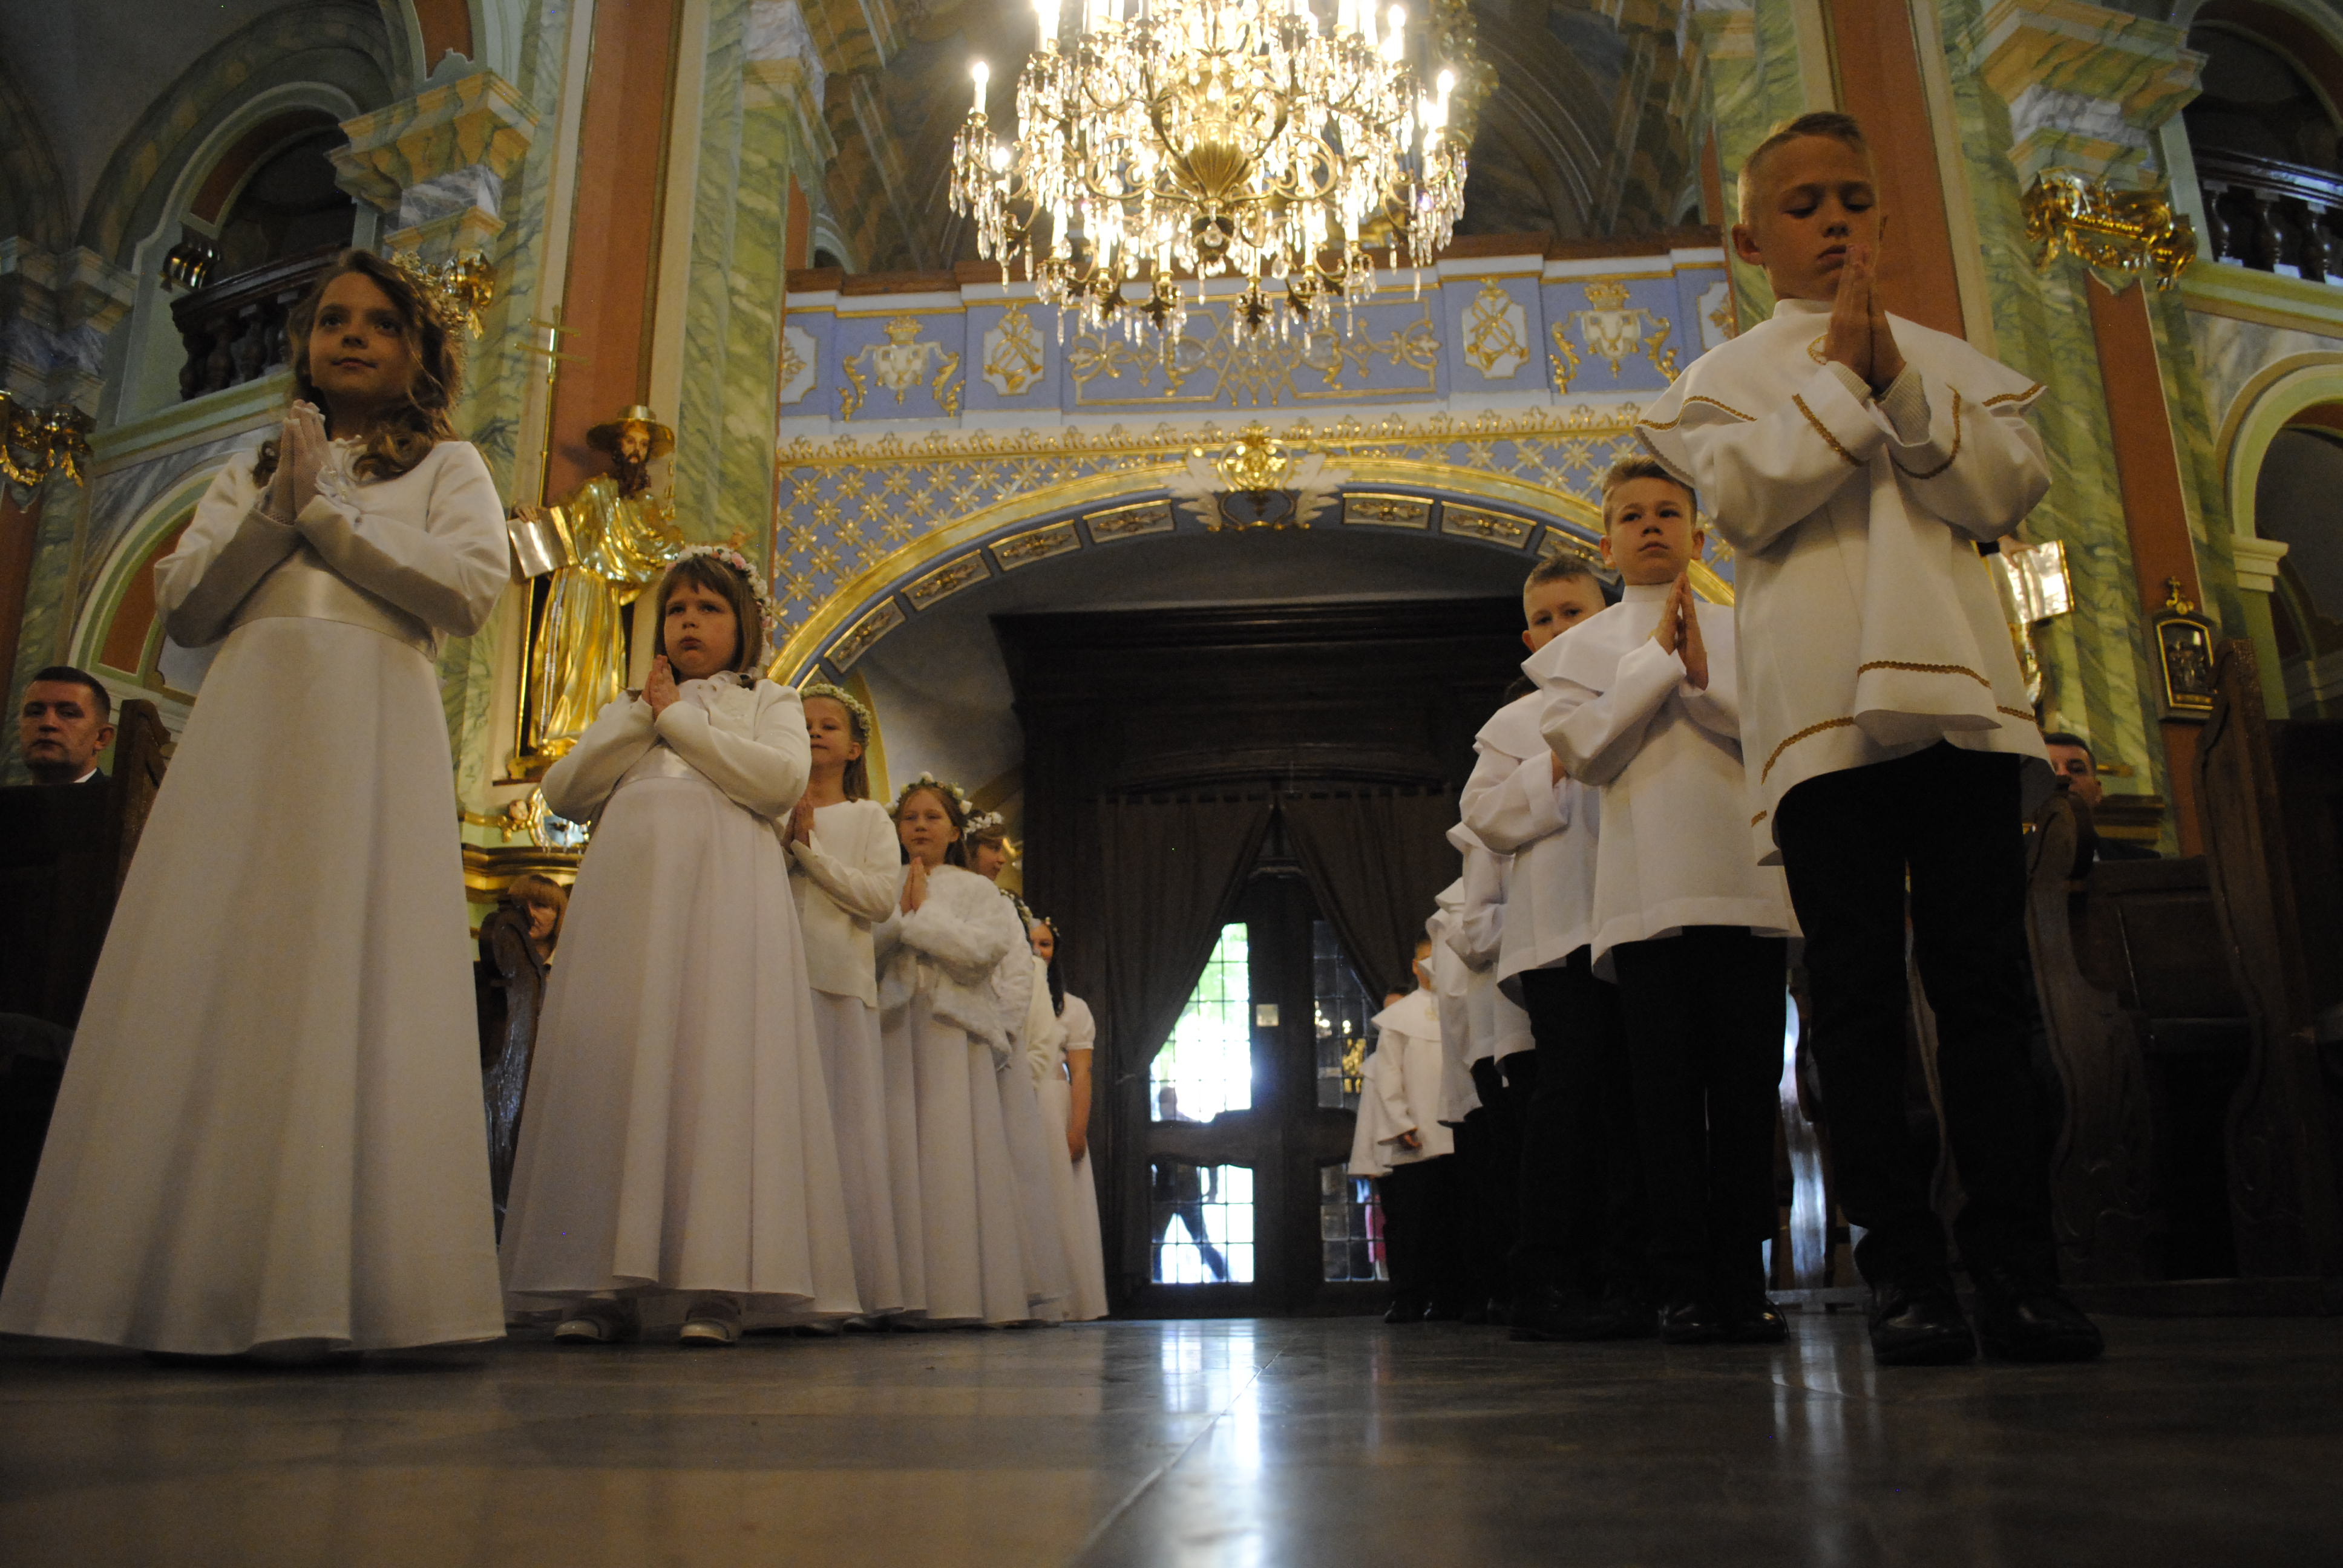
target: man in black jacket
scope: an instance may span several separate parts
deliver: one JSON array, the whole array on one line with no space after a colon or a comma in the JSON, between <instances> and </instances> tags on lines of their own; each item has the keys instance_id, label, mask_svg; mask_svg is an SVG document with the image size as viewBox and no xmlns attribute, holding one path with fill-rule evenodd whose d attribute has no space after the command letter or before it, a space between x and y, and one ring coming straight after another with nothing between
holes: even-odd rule
<instances>
[{"instance_id":1,"label":"man in black jacket","mask_svg":"<svg viewBox=\"0 0 2343 1568\"><path fill-rule=\"evenodd\" d=\"M106 776L96 766L96 758L115 739L110 693L96 678L74 667L56 665L36 671L28 684L19 719L19 742L27 768L36 783L68 785L103 782Z\"/></svg>"}]
</instances>

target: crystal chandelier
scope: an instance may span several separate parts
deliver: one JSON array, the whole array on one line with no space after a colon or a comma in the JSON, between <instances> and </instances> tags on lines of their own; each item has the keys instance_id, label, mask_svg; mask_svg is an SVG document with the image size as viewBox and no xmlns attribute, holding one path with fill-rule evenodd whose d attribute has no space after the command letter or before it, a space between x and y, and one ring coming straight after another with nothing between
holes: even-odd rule
<instances>
[{"instance_id":1,"label":"crystal chandelier","mask_svg":"<svg viewBox=\"0 0 2343 1568\"><path fill-rule=\"evenodd\" d=\"M1207 276L1242 276L1234 318L1243 334L1311 328L1373 294L1372 245L1385 245L1420 269L1448 242L1463 206L1466 138L1448 130L1452 70L1439 72L1437 96L1423 96L1412 59L1405 8L1368 0L1326 0L1332 19L1321 18L1308 0L1089 0L1063 39L1060 0L1036 0L1040 38L1017 83L1015 146L992 139L985 110L989 67L974 64L975 103L956 140L950 189L953 210L974 219L980 256L1026 267L1040 298L1101 329L1119 320L1134 338L1145 323L1160 329L1168 353Z\"/></svg>"}]
</instances>

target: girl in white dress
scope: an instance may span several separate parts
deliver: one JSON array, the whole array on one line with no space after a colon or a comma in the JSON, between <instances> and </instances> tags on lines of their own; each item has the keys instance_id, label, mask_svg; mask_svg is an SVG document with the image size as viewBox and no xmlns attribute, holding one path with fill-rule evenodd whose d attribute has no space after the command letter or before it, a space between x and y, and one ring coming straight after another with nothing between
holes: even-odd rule
<instances>
[{"instance_id":1,"label":"girl in white dress","mask_svg":"<svg viewBox=\"0 0 2343 1568\"><path fill-rule=\"evenodd\" d=\"M1045 1020L1029 1029L1028 1060L1033 1070L1044 1119L1053 1130L1062 1130L1065 1157L1052 1161L1061 1233L1071 1277L1066 1315L1072 1322L1102 1319L1109 1311L1103 1275L1102 1242L1094 1179L1087 1145L1096 1025L1086 1001L1065 991L1055 961L1059 943L1056 930L1047 920L1033 922L1030 937L1039 968L1036 1000Z\"/></svg>"},{"instance_id":2,"label":"girl in white dress","mask_svg":"<svg viewBox=\"0 0 2343 1568\"><path fill-rule=\"evenodd\" d=\"M1002 958L1024 944L1014 910L991 883L965 869L962 834L970 809L957 788L922 774L898 799L894 819L908 863L897 913L877 934L881 1020L888 1051L911 1056L915 1069L920 1165L920 1224L927 1322L1008 1324L1030 1319L1018 1186L1002 1118L998 1070L1009 1055L1008 1038L991 978Z\"/></svg>"},{"instance_id":3,"label":"girl in white dress","mask_svg":"<svg viewBox=\"0 0 2343 1568\"><path fill-rule=\"evenodd\" d=\"M727 1346L747 1327L853 1315L860 1310L805 957L781 835L810 772L809 743L798 692L758 675L763 640L762 598L751 566L732 551L697 546L669 568L658 591L653 668L642 691L617 698L542 781L547 804L560 816L597 825L577 881L547 1000L503 1236L504 1282L517 1310L561 1304L560 1340L607 1343L679 1315L684 1345Z\"/></svg>"},{"instance_id":4,"label":"girl in white dress","mask_svg":"<svg viewBox=\"0 0 2343 1568\"><path fill-rule=\"evenodd\" d=\"M509 580L502 510L486 464L447 421L459 386L454 341L434 302L392 263L356 250L337 260L289 319L296 399L276 439L218 474L177 547L156 567L157 605L171 638L186 646L221 645L147 825L92 984L0 1308L0 1331L198 1354L304 1358L329 1351L491 1339L503 1334L449 744L435 666L439 634L478 632Z\"/></svg>"},{"instance_id":5,"label":"girl in white dress","mask_svg":"<svg viewBox=\"0 0 2343 1568\"><path fill-rule=\"evenodd\" d=\"M872 729L869 711L839 687L817 681L801 689L811 759L811 778L789 822L790 879L804 936L815 1020L838 1151L858 1290L865 1313L882 1316L925 1304L910 1282L918 1282L919 1251L901 1247L905 1217L898 1208L898 1182L908 1195L908 1224L915 1234L918 1223L916 1112L910 1060L904 1057L897 1096L891 1101L880 1046L872 930L895 910L904 874L893 823L885 807L870 799L864 754ZM890 1111L900 1118L900 1138L890 1139Z\"/></svg>"},{"instance_id":6,"label":"girl in white dress","mask_svg":"<svg viewBox=\"0 0 2343 1568\"><path fill-rule=\"evenodd\" d=\"M1006 890L998 890L1014 913L1021 940L1000 960L992 980L1009 1043L996 1082L1018 1184L1022 1254L1033 1322L1052 1322L1063 1320L1071 1283L1067 1257L1060 1237L1056 1175L1059 1133L1045 1119L1028 1065L1029 1021L1037 1015L1036 994L1042 987L1040 963L1023 937L1029 918L1022 902ZM996 885L1011 854L1005 827L999 813L988 812L970 821L966 838L970 869Z\"/></svg>"}]
</instances>

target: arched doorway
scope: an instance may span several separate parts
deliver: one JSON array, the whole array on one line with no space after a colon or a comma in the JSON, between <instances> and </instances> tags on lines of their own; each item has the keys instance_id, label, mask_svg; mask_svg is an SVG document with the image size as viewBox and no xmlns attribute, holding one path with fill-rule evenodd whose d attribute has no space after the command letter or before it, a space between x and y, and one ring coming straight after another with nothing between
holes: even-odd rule
<instances>
[{"instance_id":1,"label":"arched doorway","mask_svg":"<svg viewBox=\"0 0 2343 1568\"><path fill-rule=\"evenodd\" d=\"M1021 890L1064 930L1068 982L1101 1020L1091 1134L1117 1305L1144 1313L1327 1312L1381 1305L1363 1208L1342 1173L1358 1090L1343 1081L1386 989L1404 984L1408 942L1456 866L1443 839L1472 759L1472 738L1518 672L1521 582L1542 548L1583 549L1592 532L1575 519L1541 516L1506 548L1443 527L1493 515L1489 501L1417 494L1424 512L1403 526L1344 520L1342 495L1309 528L1214 530L1189 506L1170 508L1169 526L1119 540L1087 521L1161 503L1114 496L1068 518L1018 518L986 541L1062 528L1085 541L1005 568L992 541L913 564L881 605L891 624L846 666L877 710L890 781L934 771L1004 813L1024 850ZM911 608L916 586L980 550L968 582ZM1346 869L1329 861L1370 839L1384 846ZM1385 890L1358 886L1378 860L1390 870Z\"/></svg>"}]
</instances>

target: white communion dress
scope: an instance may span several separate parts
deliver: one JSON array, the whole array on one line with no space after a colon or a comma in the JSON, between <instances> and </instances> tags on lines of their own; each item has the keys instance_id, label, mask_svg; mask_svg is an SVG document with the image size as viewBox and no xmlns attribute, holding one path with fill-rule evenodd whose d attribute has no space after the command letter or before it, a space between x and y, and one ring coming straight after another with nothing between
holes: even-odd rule
<instances>
[{"instance_id":1,"label":"white communion dress","mask_svg":"<svg viewBox=\"0 0 2343 1568\"><path fill-rule=\"evenodd\" d=\"M596 824L571 900L543 1015L502 1240L505 1284L518 1311L609 1290L635 1298L647 1322L678 1320L701 1294L739 1296L749 1328L860 1312L805 954L779 829L809 774L809 750L799 696L791 687L726 674L681 683L679 699L657 716L633 693L615 699L543 780L547 804L562 816Z\"/></svg>"},{"instance_id":2,"label":"white communion dress","mask_svg":"<svg viewBox=\"0 0 2343 1568\"><path fill-rule=\"evenodd\" d=\"M1002 1117L997 1068L1008 1056L1007 1035L990 982L995 965L1025 940L1017 913L992 883L970 871L947 865L932 869L920 910L892 918L876 933L884 1049L890 1057L910 1057L913 1066L919 1146L919 1219L927 1320L934 1323L1009 1323L1029 1320L1031 1309L1021 1235L1020 1194Z\"/></svg>"},{"instance_id":3,"label":"white communion dress","mask_svg":"<svg viewBox=\"0 0 2343 1568\"><path fill-rule=\"evenodd\" d=\"M1085 1322L1105 1317L1109 1310L1103 1273L1102 1242L1094 1176L1088 1150L1078 1161L1068 1158L1063 1141L1071 1124L1071 1087L1066 1070L1071 1053L1091 1053L1095 1044L1095 1023L1088 1005L1079 997L1066 993L1061 1012L1051 1017L1045 968L1036 971L1037 1011L1048 1020L1046 1028L1029 1027L1027 1058L1034 1071L1043 1121L1059 1133L1060 1146L1051 1163L1060 1230L1071 1282L1064 1314L1071 1321Z\"/></svg>"},{"instance_id":4,"label":"white communion dress","mask_svg":"<svg viewBox=\"0 0 2343 1568\"><path fill-rule=\"evenodd\" d=\"M1041 960L1031 950L1030 938L1011 950L996 967L993 982L1009 1041L996 1081L1020 1197L1021 1235L1031 1314L1035 1322L1062 1321L1071 1283L1060 1230L1056 1171L1065 1162L1062 1128L1047 1124L1028 1060L1027 1044L1036 1015L1046 1018L1047 990ZM1034 1007L1037 990L1043 1007Z\"/></svg>"},{"instance_id":5,"label":"white communion dress","mask_svg":"<svg viewBox=\"0 0 2343 1568\"><path fill-rule=\"evenodd\" d=\"M246 456L216 477L176 548L156 567L156 599L171 637L187 647L222 642L146 829L91 986L0 1309L0 1331L188 1353L223 1355L295 1340L359 1349L494 1339L503 1333L449 740L434 664L437 633L471 634L484 625L508 580L502 509L486 465L469 444L443 442L404 476L364 482L352 474L355 443L333 443L310 501L292 526L266 517Z\"/></svg>"},{"instance_id":6,"label":"white communion dress","mask_svg":"<svg viewBox=\"0 0 2343 1568\"><path fill-rule=\"evenodd\" d=\"M900 1108L903 1124L900 1151L893 1146L878 1013L873 930L896 907L903 877L900 851L890 815L877 802L860 799L816 809L809 842L789 840L790 879L804 938L816 1031L828 1091L860 1299L866 1313L887 1314L925 1305L905 1288L896 1198L898 1165L917 1205L916 1107L907 1082Z\"/></svg>"}]
</instances>

